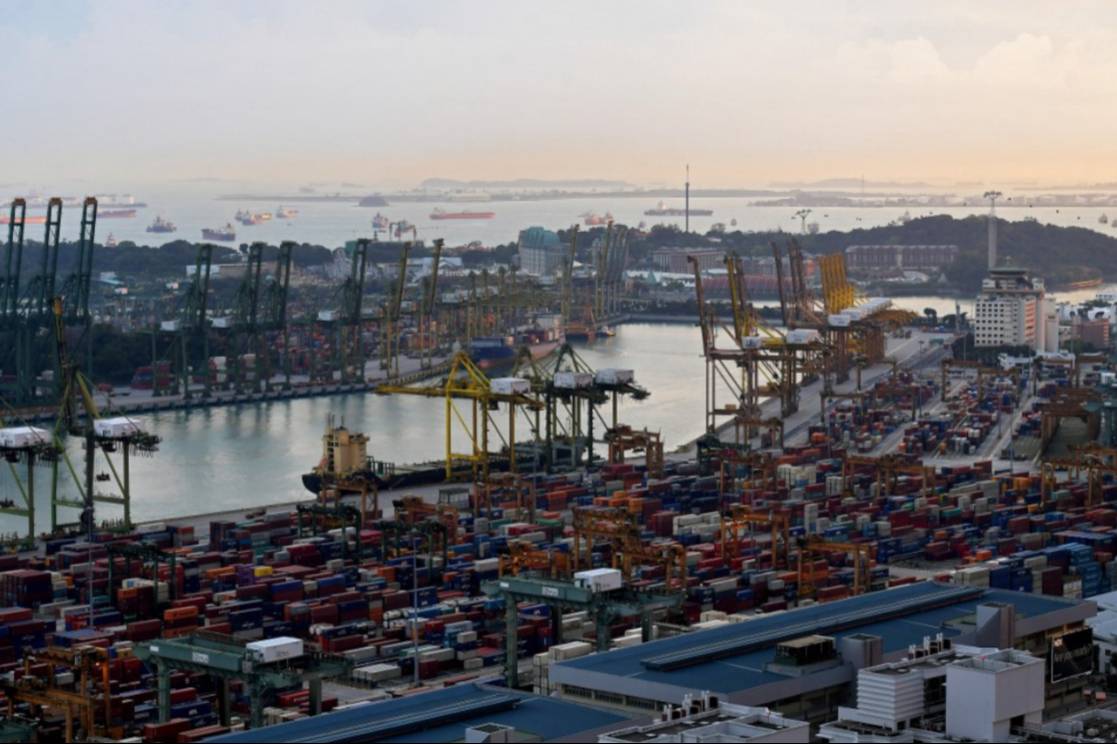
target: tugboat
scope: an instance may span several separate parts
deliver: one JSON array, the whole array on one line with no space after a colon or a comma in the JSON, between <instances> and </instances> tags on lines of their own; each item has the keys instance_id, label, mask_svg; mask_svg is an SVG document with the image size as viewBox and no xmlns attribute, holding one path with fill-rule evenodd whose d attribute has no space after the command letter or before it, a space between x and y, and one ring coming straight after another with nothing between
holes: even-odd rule
<instances>
[{"instance_id":1,"label":"tugboat","mask_svg":"<svg viewBox=\"0 0 1117 744\"><path fill-rule=\"evenodd\" d=\"M111 232L107 237L104 245L107 248L114 248L118 246L118 242L115 237Z\"/></svg>"},{"instance_id":2,"label":"tugboat","mask_svg":"<svg viewBox=\"0 0 1117 744\"><path fill-rule=\"evenodd\" d=\"M292 219L298 215L298 211L297 209L280 206L276 212L276 219Z\"/></svg>"},{"instance_id":3,"label":"tugboat","mask_svg":"<svg viewBox=\"0 0 1117 744\"><path fill-rule=\"evenodd\" d=\"M372 226L374 230L389 230L390 221L389 218L377 212L372 221Z\"/></svg>"},{"instance_id":4,"label":"tugboat","mask_svg":"<svg viewBox=\"0 0 1117 744\"><path fill-rule=\"evenodd\" d=\"M234 217L236 221L243 225L248 226L254 225L258 223L258 218L250 212L246 210L238 210Z\"/></svg>"}]
</instances>

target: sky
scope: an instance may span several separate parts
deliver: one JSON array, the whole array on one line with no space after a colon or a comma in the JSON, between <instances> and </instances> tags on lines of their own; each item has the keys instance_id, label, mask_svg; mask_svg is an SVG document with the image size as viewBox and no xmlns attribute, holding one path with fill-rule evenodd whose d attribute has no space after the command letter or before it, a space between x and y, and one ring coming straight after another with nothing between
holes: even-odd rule
<instances>
[{"instance_id":1,"label":"sky","mask_svg":"<svg viewBox=\"0 0 1117 744\"><path fill-rule=\"evenodd\" d=\"M678 183L688 161L696 186L742 186L848 176L880 180L1082 183L1117 180L1117 4L1104 0L1051 2L859 2L852 0L662 2L658 0L532 2L227 0L217 1L55 0L5 3L0 18L0 65L5 71L0 107L4 138L0 185L57 181L137 184L206 179L268 183L351 182L406 189L426 178L607 178L645 184Z\"/></svg>"}]
</instances>

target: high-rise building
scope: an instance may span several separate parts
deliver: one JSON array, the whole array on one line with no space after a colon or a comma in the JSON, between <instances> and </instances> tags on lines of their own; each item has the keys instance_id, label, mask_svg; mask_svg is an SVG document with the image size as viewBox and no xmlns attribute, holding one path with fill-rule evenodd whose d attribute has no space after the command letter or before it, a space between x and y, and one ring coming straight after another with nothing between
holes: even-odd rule
<instances>
[{"instance_id":1,"label":"high-rise building","mask_svg":"<svg viewBox=\"0 0 1117 744\"><path fill-rule=\"evenodd\" d=\"M521 271L527 274L540 277L553 275L561 271L562 262L564 251L564 246L555 232L541 227L531 227L521 231L519 245L520 267Z\"/></svg>"},{"instance_id":2,"label":"high-rise building","mask_svg":"<svg viewBox=\"0 0 1117 744\"><path fill-rule=\"evenodd\" d=\"M975 345L980 347L1013 346L1028 346L1037 351L1047 351L1047 311L1043 280L1029 277L1025 270L1007 267L998 267L990 270L983 282L981 291L976 301L974 319ZM1055 338L1054 343L1057 351L1059 340Z\"/></svg>"}]
</instances>

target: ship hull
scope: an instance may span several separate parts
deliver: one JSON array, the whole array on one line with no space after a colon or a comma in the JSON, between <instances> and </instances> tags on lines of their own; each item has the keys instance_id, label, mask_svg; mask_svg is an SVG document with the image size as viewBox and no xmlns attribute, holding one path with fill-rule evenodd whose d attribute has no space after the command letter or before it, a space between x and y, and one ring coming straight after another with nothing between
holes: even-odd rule
<instances>
[{"instance_id":1,"label":"ship hull","mask_svg":"<svg viewBox=\"0 0 1117 744\"><path fill-rule=\"evenodd\" d=\"M432 213L429 219L436 220L443 220L460 219L467 220L490 219L495 217L495 212L463 212L459 213Z\"/></svg>"}]
</instances>

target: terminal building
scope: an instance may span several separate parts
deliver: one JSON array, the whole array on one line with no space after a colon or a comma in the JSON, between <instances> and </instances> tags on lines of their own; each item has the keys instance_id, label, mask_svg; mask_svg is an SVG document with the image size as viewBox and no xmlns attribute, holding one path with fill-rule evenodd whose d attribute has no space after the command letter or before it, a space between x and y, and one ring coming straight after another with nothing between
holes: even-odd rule
<instances>
[{"instance_id":1,"label":"terminal building","mask_svg":"<svg viewBox=\"0 0 1117 744\"><path fill-rule=\"evenodd\" d=\"M508 690L494 677L377 702L358 703L333 712L209 739L216 742L437 741L498 742L561 741L636 742L806 742L820 738L835 742L924 742L1021 740L1019 735L1051 730L1074 735L1108 723L1101 710L1075 722L1058 717L1062 703L1082 698L1093 663L1092 635L1085 623L1097 612L1093 602L925 581L847 599L762 615L741 616L743 621L552 663L548 670L550 696Z\"/></svg>"},{"instance_id":2,"label":"terminal building","mask_svg":"<svg viewBox=\"0 0 1117 744\"><path fill-rule=\"evenodd\" d=\"M837 719L838 707L845 704L860 669L902 659L930 638L988 648L1015 648L1042 656L1048 652L1048 633L1079 627L1096 612L1093 604L1046 596L927 582L922 582L831 603L820 604L783 613L762 615L737 623L553 664L549 670L549 684L565 699L606 706L630 713L651 713L703 689L731 704L767 707L783 715L817 725Z\"/></svg>"}]
</instances>

